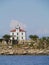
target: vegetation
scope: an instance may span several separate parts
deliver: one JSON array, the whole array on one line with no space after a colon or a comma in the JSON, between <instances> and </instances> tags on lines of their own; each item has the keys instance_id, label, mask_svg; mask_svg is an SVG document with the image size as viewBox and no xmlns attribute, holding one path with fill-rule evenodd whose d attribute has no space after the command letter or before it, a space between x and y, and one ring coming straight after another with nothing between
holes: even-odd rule
<instances>
[{"instance_id":1,"label":"vegetation","mask_svg":"<svg viewBox=\"0 0 49 65\"><path fill-rule=\"evenodd\" d=\"M7 34L6 33L3 37L3 38L8 44L8 40L9 41L11 36Z\"/></svg>"},{"instance_id":2,"label":"vegetation","mask_svg":"<svg viewBox=\"0 0 49 65\"><path fill-rule=\"evenodd\" d=\"M33 40L37 40L39 37L36 35L29 35L29 38Z\"/></svg>"},{"instance_id":3,"label":"vegetation","mask_svg":"<svg viewBox=\"0 0 49 65\"><path fill-rule=\"evenodd\" d=\"M34 49L36 47L38 49L42 49L49 48L49 37L44 37L40 38L36 35L29 35L29 37L32 41L30 47L31 45ZM34 40L34 44L33 42Z\"/></svg>"},{"instance_id":4,"label":"vegetation","mask_svg":"<svg viewBox=\"0 0 49 65\"><path fill-rule=\"evenodd\" d=\"M4 41L2 40L4 39L0 39L0 42Z\"/></svg>"},{"instance_id":5,"label":"vegetation","mask_svg":"<svg viewBox=\"0 0 49 65\"><path fill-rule=\"evenodd\" d=\"M9 39L8 40L10 39L10 35L6 34L2 37L5 39Z\"/></svg>"},{"instance_id":6,"label":"vegetation","mask_svg":"<svg viewBox=\"0 0 49 65\"><path fill-rule=\"evenodd\" d=\"M29 38L30 38L30 42L24 42L24 44L21 44L21 43L19 44L19 42L15 40L12 41L13 46L15 47L16 46L16 47L21 47L22 48L22 47L29 47L29 48L33 48L33 49L49 49L49 37L45 37L45 36L40 38L37 35L29 35ZM7 34L6 34L3 36L3 39L0 39L0 42L2 42L4 39L8 45L8 42L11 36ZM18 44L16 44L17 42ZM15 44L16 44L16 45Z\"/></svg>"}]
</instances>

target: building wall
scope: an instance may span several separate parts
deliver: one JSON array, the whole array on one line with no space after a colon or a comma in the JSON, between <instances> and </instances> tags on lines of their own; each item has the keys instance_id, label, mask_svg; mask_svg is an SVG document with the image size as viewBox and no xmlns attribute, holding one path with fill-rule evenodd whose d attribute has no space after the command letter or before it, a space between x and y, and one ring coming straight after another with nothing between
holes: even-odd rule
<instances>
[{"instance_id":1,"label":"building wall","mask_svg":"<svg viewBox=\"0 0 49 65\"><path fill-rule=\"evenodd\" d=\"M25 33L26 32L20 32L19 35L19 39L21 40L25 40L25 36L26 38Z\"/></svg>"},{"instance_id":2,"label":"building wall","mask_svg":"<svg viewBox=\"0 0 49 65\"><path fill-rule=\"evenodd\" d=\"M10 35L13 35L14 33L14 39L23 40L27 39L26 38L26 36L25 32L19 32L19 29L15 29L18 31L14 32L10 32ZM12 36L10 39L12 40Z\"/></svg>"},{"instance_id":3,"label":"building wall","mask_svg":"<svg viewBox=\"0 0 49 65\"><path fill-rule=\"evenodd\" d=\"M10 31L11 38L10 38L12 41L12 37L14 37L14 40L15 39L17 38L15 37L14 36L16 35L16 32L11 32ZM12 34L14 33L14 35Z\"/></svg>"}]
</instances>

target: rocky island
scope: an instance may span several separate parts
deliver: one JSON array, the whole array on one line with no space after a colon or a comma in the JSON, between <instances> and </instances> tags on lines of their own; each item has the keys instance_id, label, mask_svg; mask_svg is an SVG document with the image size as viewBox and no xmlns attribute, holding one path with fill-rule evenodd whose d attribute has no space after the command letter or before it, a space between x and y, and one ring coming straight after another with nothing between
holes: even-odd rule
<instances>
[{"instance_id":1,"label":"rocky island","mask_svg":"<svg viewBox=\"0 0 49 65\"><path fill-rule=\"evenodd\" d=\"M0 38L0 55L49 55L49 37L45 37L39 38L38 36L34 35L35 36L30 35L30 40L28 40L22 41L17 43L19 44L15 44L16 42L14 44L14 40L13 43L9 42L7 43L4 39L3 42ZM7 36L7 35L6 34L6 36ZM7 37L6 38L7 40Z\"/></svg>"},{"instance_id":2,"label":"rocky island","mask_svg":"<svg viewBox=\"0 0 49 65\"><path fill-rule=\"evenodd\" d=\"M48 48L46 49L39 49L31 47L26 45L18 44L19 45L14 46L16 45L13 46L9 45L10 46L4 45L5 46L0 46L0 55L49 55L49 49Z\"/></svg>"}]
</instances>

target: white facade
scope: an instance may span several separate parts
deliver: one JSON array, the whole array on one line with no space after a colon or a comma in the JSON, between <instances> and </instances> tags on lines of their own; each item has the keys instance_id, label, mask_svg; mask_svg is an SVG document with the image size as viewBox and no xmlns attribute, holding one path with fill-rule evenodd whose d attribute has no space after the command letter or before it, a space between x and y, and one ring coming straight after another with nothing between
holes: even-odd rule
<instances>
[{"instance_id":1,"label":"white facade","mask_svg":"<svg viewBox=\"0 0 49 65\"><path fill-rule=\"evenodd\" d=\"M15 40L25 40L26 38L26 32L23 30L19 28L17 28L15 29L10 31L11 39L10 37L11 41L13 37Z\"/></svg>"}]
</instances>

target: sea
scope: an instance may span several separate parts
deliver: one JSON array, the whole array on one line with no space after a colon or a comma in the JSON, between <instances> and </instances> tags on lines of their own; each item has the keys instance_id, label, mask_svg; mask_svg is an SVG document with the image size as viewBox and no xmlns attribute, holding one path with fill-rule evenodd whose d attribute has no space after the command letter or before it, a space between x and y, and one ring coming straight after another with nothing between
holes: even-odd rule
<instances>
[{"instance_id":1,"label":"sea","mask_svg":"<svg viewBox=\"0 0 49 65\"><path fill-rule=\"evenodd\" d=\"M0 55L0 65L49 65L49 56L43 55L42 57L41 55L37 56L27 55L14 55L16 56L12 55L14 56L10 55L12 56L8 55L9 56L4 55Z\"/></svg>"}]
</instances>

